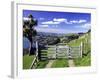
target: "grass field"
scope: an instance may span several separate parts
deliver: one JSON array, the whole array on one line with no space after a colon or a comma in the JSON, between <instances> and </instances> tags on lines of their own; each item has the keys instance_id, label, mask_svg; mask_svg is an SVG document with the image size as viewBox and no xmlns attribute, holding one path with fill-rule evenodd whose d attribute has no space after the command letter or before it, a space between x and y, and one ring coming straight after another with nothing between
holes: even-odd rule
<instances>
[{"instance_id":1,"label":"grass field","mask_svg":"<svg viewBox=\"0 0 100 80\"><path fill-rule=\"evenodd\" d=\"M53 64L51 67L54 68L59 68L64 67L68 67L68 64L67 59L57 59Z\"/></svg>"},{"instance_id":2,"label":"grass field","mask_svg":"<svg viewBox=\"0 0 100 80\"><path fill-rule=\"evenodd\" d=\"M82 58L80 58L74 59L75 66L80 66L78 67L83 66L90 66L91 64L91 58L89 53L88 55Z\"/></svg>"},{"instance_id":3,"label":"grass field","mask_svg":"<svg viewBox=\"0 0 100 80\"><path fill-rule=\"evenodd\" d=\"M83 46L82 51L83 49L82 53L83 52L82 58L73 59L76 67L79 66L79 67L82 66L90 66L91 64L91 48L90 37L90 33L87 34L89 35L86 34L82 36L77 39L73 40L68 43L65 43L66 45L71 47L75 46L77 46L75 47L80 46L81 42L83 42ZM59 68L68 67L68 59L56 59L52 65L51 68ZM31 65L34 58L34 55L28 56L30 55L24 55L23 58L23 69L29 69ZM54 47L52 48L49 47L47 50L43 49L45 50L41 50L42 55L43 57L47 57L49 53L50 55L51 53L51 57L53 53L54 55L55 51L55 48ZM37 64L37 65L36 69L45 68L49 61L48 59L44 60L40 60Z\"/></svg>"},{"instance_id":4,"label":"grass field","mask_svg":"<svg viewBox=\"0 0 100 80\"><path fill-rule=\"evenodd\" d=\"M52 65L51 68L57 68L64 67L68 67L68 64L67 59L56 59ZM50 54L52 55L55 51L55 49L53 48L48 48L48 50L42 50L42 55L44 56L48 56L46 55ZM44 68L46 64L47 64L49 60L47 61L40 61L38 67L36 68Z\"/></svg>"},{"instance_id":5,"label":"grass field","mask_svg":"<svg viewBox=\"0 0 100 80\"><path fill-rule=\"evenodd\" d=\"M90 66L91 64L91 53L90 55L91 50L90 45L91 47L90 43L88 44L86 43L86 39L89 40L90 40L90 34L86 36L86 34L82 36L77 39L71 41L66 45L72 46L70 47L76 46L80 46L81 42L85 43L84 44L83 49L83 57L81 58L73 59L75 64L75 66ZM64 67L68 67L68 64L67 59L56 59L56 60L52 65L51 67L54 68ZM52 52L55 51L54 49L50 48L48 48L48 52ZM48 54L47 51L44 51L44 53ZM53 50L54 51L52 51L52 50Z\"/></svg>"},{"instance_id":6,"label":"grass field","mask_svg":"<svg viewBox=\"0 0 100 80\"><path fill-rule=\"evenodd\" d=\"M37 65L36 69L45 68L48 62L48 60L44 60L46 61L39 61L38 65Z\"/></svg>"},{"instance_id":7,"label":"grass field","mask_svg":"<svg viewBox=\"0 0 100 80\"><path fill-rule=\"evenodd\" d=\"M78 39L74 40L69 43L67 43L71 46L76 46L80 45L81 42L83 42L83 52L82 50L83 54L82 56L84 57L80 58L74 59L75 66L90 66L91 64L91 43L86 43L86 39L90 41L90 32L87 36L85 35L81 37Z\"/></svg>"},{"instance_id":8,"label":"grass field","mask_svg":"<svg viewBox=\"0 0 100 80\"><path fill-rule=\"evenodd\" d=\"M29 56L30 55L24 55L23 58L23 69L29 69L31 65L34 58L34 56L33 55Z\"/></svg>"}]
</instances>

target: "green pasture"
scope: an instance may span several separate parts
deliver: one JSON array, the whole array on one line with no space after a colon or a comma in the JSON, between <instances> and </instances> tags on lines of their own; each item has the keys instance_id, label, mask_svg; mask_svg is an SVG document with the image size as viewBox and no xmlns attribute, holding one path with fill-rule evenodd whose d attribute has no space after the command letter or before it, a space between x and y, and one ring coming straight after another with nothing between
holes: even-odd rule
<instances>
[{"instance_id":1,"label":"green pasture","mask_svg":"<svg viewBox=\"0 0 100 80\"><path fill-rule=\"evenodd\" d=\"M28 56L30 55L24 55L23 58L23 69L29 69L31 65L34 58L34 55Z\"/></svg>"}]
</instances>

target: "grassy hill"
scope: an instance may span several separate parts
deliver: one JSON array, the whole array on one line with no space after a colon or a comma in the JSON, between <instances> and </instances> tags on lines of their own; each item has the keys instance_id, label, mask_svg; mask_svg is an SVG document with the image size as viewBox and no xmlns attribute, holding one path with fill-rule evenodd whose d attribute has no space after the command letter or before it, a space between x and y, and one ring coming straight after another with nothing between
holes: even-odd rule
<instances>
[{"instance_id":1,"label":"grassy hill","mask_svg":"<svg viewBox=\"0 0 100 80\"><path fill-rule=\"evenodd\" d=\"M81 42L83 44L82 49L82 54L83 52L82 57L83 58L75 58L73 59L75 64L75 68L76 67L80 66L78 67L83 66L90 66L91 64L91 32L86 33L84 35L80 36L79 37L79 38L72 40L68 43L64 43L66 47L66 44L68 46L69 45L71 47L77 46L75 47L80 46ZM52 65L51 67L54 68L58 68L63 67L61 68L65 67L68 67L68 59L56 59ZM29 69L32 62L34 58L34 55L30 56L28 55L24 55L23 58L23 69ZM46 68L44 67L48 64L49 60L47 59L45 60L40 60L39 63L38 63L36 68ZM50 49L49 47L46 51L45 49L41 50L42 57L43 56L47 56L48 54L49 51L50 53Z\"/></svg>"},{"instance_id":2,"label":"grassy hill","mask_svg":"<svg viewBox=\"0 0 100 80\"><path fill-rule=\"evenodd\" d=\"M74 40L68 43L69 46L79 46L81 43L82 42L83 44L82 51L83 49L82 54L83 52L82 58L80 58L74 59L75 65L78 66L90 66L91 64L91 32L87 33L77 39Z\"/></svg>"}]
</instances>

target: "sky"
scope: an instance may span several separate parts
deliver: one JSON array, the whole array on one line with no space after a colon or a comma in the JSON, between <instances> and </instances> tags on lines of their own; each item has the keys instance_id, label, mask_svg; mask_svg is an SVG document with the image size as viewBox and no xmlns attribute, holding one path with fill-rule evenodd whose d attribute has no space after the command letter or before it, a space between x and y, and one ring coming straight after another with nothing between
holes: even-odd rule
<instances>
[{"instance_id":1,"label":"sky","mask_svg":"<svg viewBox=\"0 0 100 80\"><path fill-rule=\"evenodd\" d=\"M35 27L36 31L39 32L54 33L65 34L70 33L74 33L87 32L91 27L91 14L89 13L83 13L67 12L61 12L45 11L41 11L27 10L23 10L23 20L26 20L27 19L29 14L32 14L34 18L38 21L38 25L36 26Z\"/></svg>"}]
</instances>

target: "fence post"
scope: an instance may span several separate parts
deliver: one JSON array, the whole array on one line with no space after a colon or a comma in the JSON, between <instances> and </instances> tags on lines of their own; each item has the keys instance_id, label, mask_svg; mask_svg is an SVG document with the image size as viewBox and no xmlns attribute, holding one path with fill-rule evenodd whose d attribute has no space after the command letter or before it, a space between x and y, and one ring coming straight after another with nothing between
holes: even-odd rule
<instances>
[{"instance_id":1,"label":"fence post","mask_svg":"<svg viewBox=\"0 0 100 80\"><path fill-rule=\"evenodd\" d=\"M81 50L80 53L81 58L82 58L82 54L83 50L82 52L83 48L83 43L81 41L80 50Z\"/></svg>"},{"instance_id":2,"label":"fence post","mask_svg":"<svg viewBox=\"0 0 100 80\"><path fill-rule=\"evenodd\" d=\"M36 52L37 62L38 60L38 42L36 40Z\"/></svg>"},{"instance_id":3,"label":"fence post","mask_svg":"<svg viewBox=\"0 0 100 80\"><path fill-rule=\"evenodd\" d=\"M69 55L69 46L68 46L66 54L67 59Z\"/></svg>"},{"instance_id":4,"label":"fence post","mask_svg":"<svg viewBox=\"0 0 100 80\"><path fill-rule=\"evenodd\" d=\"M69 59L72 58L71 53L71 47L69 47L68 50L68 57Z\"/></svg>"},{"instance_id":5,"label":"fence post","mask_svg":"<svg viewBox=\"0 0 100 80\"><path fill-rule=\"evenodd\" d=\"M56 54L55 58L57 59L57 45L55 45L56 50L55 53Z\"/></svg>"}]
</instances>

